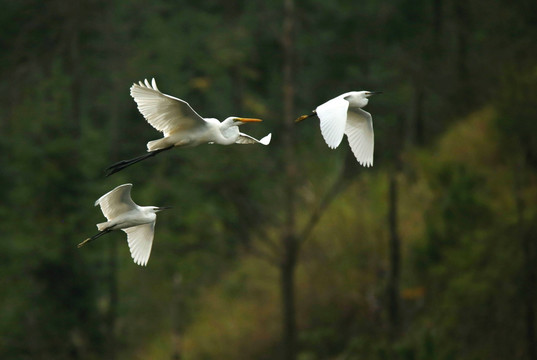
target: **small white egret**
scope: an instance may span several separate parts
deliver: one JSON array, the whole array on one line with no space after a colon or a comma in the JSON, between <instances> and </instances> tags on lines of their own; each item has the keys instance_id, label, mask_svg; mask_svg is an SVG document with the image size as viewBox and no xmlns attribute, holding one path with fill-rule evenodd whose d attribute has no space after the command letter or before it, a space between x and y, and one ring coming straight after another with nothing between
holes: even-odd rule
<instances>
[{"instance_id":1,"label":"small white egret","mask_svg":"<svg viewBox=\"0 0 537 360\"><path fill-rule=\"evenodd\" d=\"M121 161L108 167L106 171L108 176L129 166L173 147L196 146L204 143L226 145L235 144L252 144L257 143L268 145L271 139L271 133L259 140L240 132L238 126L248 122L260 122L260 119L233 117L228 117L222 122L213 118L203 118L191 108L188 103L180 99L161 93L157 87L154 77L151 84L146 80L132 85L130 92L136 103L140 112L149 124L165 135L160 139L147 142L148 153L133 159Z\"/></svg>"},{"instance_id":2,"label":"small white egret","mask_svg":"<svg viewBox=\"0 0 537 360\"><path fill-rule=\"evenodd\" d=\"M317 116L320 120L320 127L323 138L329 147L333 149L338 147L342 140L345 133L352 151L359 163L364 166L368 167L373 165L374 137L372 118L371 114L361 109L368 104L369 96L382 92L360 91L354 91L345 93L318 106L311 114L302 116L296 119L296 123L312 116Z\"/></svg>"},{"instance_id":3,"label":"small white egret","mask_svg":"<svg viewBox=\"0 0 537 360\"><path fill-rule=\"evenodd\" d=\"M127 235L127 239L131 255L135 263L142 266L146 265L150 256L154 234L154 229L156 221L156 213L162 210L168 209L171 207L139 206L133 202L130 196L132 184L124 184L119 186L102 196L95 202L95 206L100 205L102 212L108 221L96 225L100 232L78 244L79 248L103 235L114 230L123 230Z\"/></svg>"}]
</instances>

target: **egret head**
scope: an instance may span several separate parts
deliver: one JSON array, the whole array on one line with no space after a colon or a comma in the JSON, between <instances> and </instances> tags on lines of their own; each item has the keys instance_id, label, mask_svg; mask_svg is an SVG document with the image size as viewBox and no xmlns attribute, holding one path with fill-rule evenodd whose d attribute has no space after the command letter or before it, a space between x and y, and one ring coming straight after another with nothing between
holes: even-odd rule
<instances>
[{"instance_id":1,"label":"egret head","mask_svg":"<svg viewBox=\"0 0 537 360\"><path fill-rule=\"evenodd\" d=\"M223 122L228 122L228 121L232 123L232 126L237 126L241 125L245 123L252 122L259 122L263 121L261 119L253 118L249 118L233 117L229 117Z\"/></svg>"}]
</instances>

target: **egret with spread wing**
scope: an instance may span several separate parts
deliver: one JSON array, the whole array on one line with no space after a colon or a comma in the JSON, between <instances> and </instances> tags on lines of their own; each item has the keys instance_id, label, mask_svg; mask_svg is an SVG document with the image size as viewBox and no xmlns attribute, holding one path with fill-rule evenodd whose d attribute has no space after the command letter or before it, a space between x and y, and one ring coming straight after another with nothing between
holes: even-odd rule
<instances>
[{"instance_id":1,"label":"egret with spread wing","mask_svg":"<svg viewBox=\"0 0 537 360\"><path fill-rule=\"evenodd\" d=\"M161 152L176 147L187 146L191 147L206 143L225 145L235 144L253 144L257 143L268 145L271 139L271 133L259 140L240 132L238 126L248 122L259 122L263 120L250 118L230 117L221 122L213 118L202 118L197 112L192 109L188 103L180 99L161 93L157 87L154 77L151 84L146 80L132 85L130 92L136 103L140 112L151 126L164 134L163 138L146 143L148 153L133 159L120 161L106 169L107 176L119 171L135 163L156 155Z\"/></svg>"},{"instance_id":2,"label":"egret with spread wing","mask_svg":"<svg viewBox=\"0 0 537 360\"><path fill-rule=\"evenodd\" d=\"M295 122L298 122L310 117L317 116L320 120L321 133L328 146L333 149L338 147L342 140L345 133L352 151L359 163L364 166L368 167L373 165L374 137L372 118L371 114L361 109L368 104L370 96L381 92L361 91L354 91L343 94L320 105L310 114L299 117Z\"/></svg>"},{"instance_id":3,"label":"egret with spread wing","mask_svg":"<svg viewBox=\"0 0 537 360\"><path fill-rule=\"evenodd\" d=\"M169 209L169 207L139 206L133 202L130 196L132 184L124 184L119 186L102 196L95 202L95 206L100 205L102 212L108 221L97 224L99 232L95 235L78 244L79 248L107 233L114 230L123 230L127 235L127 239L132 258L136 264L144 266L147 264L151 251L154 235L154 229L156 221L156 213L162 210Z\"/></svg>"}]
</instances>

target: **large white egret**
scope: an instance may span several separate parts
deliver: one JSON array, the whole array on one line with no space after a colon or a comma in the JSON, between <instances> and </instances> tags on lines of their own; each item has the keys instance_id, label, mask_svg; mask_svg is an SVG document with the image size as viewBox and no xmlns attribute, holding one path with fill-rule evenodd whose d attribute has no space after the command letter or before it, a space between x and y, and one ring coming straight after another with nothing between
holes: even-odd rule
<instances>
[{"instance_id":1,"label":"large white egret","mask_svg":"<svg viewBox=\"0 0 537 360\"><path fill-rule=\"evenodd\" d=\"M322 136L329 147L333 149L338 147L342 140L345 133L352 151L359 163L364 166L368 167L373 165L374 137L372 118L371 114L361 109L368 104L369 96L382 92L360 91L354 91L345 93L320 105L310 114L299 117L296 121L297 122L316 115L320 120L320 127Z\"/></svg>"},{"instance_id":2,"label":"large white egret","mask_svg":"<svg viewBox=\"0 0 537 360\"><path fill-rule=\"evenodd\" d=\"M136 102L140 112L149 124L165 135L160 139L147 142L148 153L133 159L121 161L108 167L106 171L108 176L133 164L175 147L196 146L204 143L226 145L235 144L253 144L257 143L268 145L271 139L271 133L259 140L240 132L238 126L248 122L260 122L260 119L234 117L228 117L222 122L213 118L202 118L197 112L193 110L187 102L169 95L163 94L157 87L154 77L150 85L147 79L131 86L130 93Z\"/></svg>"},{"instance_id":3,"label":"large white egret","mask_svg":"<svg viewBox=\"0 0 537 360\"><path fill-rule=\"evenodd\" d=\"M127 235L127 239L131 255L135 263L142 266L146 265L150 256L154 235L154 231L156 220L156 213L162 210L168 209L171 207L139 206L134 203L130 196L131 192L132 184L124 184L119 186L102 196L95 202L95 206L100 205L102 212L108 221L97 224L99 232L95 235L78 244L79 248L92 241L114 230L123 230Z\"/></svg>"}]
</instances>

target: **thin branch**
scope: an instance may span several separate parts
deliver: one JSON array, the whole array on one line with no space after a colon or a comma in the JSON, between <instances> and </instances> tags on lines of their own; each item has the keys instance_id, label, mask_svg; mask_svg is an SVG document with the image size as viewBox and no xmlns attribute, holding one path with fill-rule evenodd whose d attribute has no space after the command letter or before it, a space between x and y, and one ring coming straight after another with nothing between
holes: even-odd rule
<instances>
[{"instance_id":1,"label":"thin branch","mask_svg":"<svg viewBox=\"0 0 537 360\"><path fill-rule=\"evenodd\" d=\"M241 197L233 196L226 192L221 192L221 195L226 199L235 204L239 204L238 208L245 211L243 213L246 218L245 224L249 225L251 228L254 223L256 235L261 241L269 246L274 252L279 253L281 250L278 245L267 233L266 226L262 226L258 221L256 225L255 220L260 216L254 216L250 218L251 214L256 214L257 210L253 207L251 205L249 201Z\"/></svg>"},{"instance_id":2,"label":"thin branch","mask_svg":"<svg viewBox=\"0 0 537 360\"><path fill-rule=\"evenodd\" d=\"M256 234L259 239L265 244L269 246L271 250L278 254L281 254L281 249L278 245L271 237L267 235L267 231L263 228L259 228L255 231L259 231Z\"/></svg>"},{"instance_id":3,"label":"thin branch","mask_svg":"<svg viewBox=\"0 0 537 360\"><path fill-rule=\"evenodd\" d=\"M350 183L349 178L353 176L357 172L349 167L358 166L349 150L345 159L344 164L338 176L332 185L327 191L317 207L312 212L298 239L300 246L309 238L313 230L320 220L320 219L332 202Z\"/></svg>"},{"instance_id":4,"label":"thin branch","mask_svg":"<svg viewBox=\"0 0 537 360\"><path fill-rule=\"evenodd\" d=\"M275 255L268 252L257 247L250 247L246 249L249 253L261 259L266 261L271 264L275 266L279 266L281 262L278 256Z\"/></svg>"}]
</instances>

